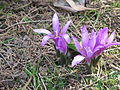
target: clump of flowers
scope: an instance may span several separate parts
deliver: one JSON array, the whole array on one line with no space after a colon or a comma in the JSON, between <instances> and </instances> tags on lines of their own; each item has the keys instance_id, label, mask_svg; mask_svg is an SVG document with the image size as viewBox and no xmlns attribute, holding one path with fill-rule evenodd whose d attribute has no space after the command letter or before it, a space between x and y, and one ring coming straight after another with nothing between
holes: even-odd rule
<instances>
[{"instance_id":1,"label":"clump of flowers","mask_svg":"<svg viewBox=\"0 0 120 90\"><path fill-rule=\"evenodd\" d=\"M90 64L92 59L96 56L100 55L104 50L113 45L120 45L120 44L119 42L113 43L112 43L114 39L115 33L116 32L112 32L112 33L108 38L108 28L106 27L102 29L101 29L96 33L93 29L90 35L88 35L88 32L86 26L83 26L81 29L82 36L80 37L82 37L81 44L82 42L81 46L80 44L77 39L77 38L73 36L72 38L74 43L77 50L80 54L80 55L75 56L72 62L72 67L78 64L85 59L87 62L88 63Z\"/></svg>"},{"instance_id":2,"label":"clump of flowers","mask_svg":"<svg viewBox=\"0 0 120 90\"><path fill-rule=\"evenodd\" d=\"M44 33L47 34L47 35L43 37L41 44L43 47L49 39L52 39L55 43L56 49L60 51L61 53L66 54L67 50L67 43L70 43L70 38L68 34L66 34L66 32L71 22L71 20L66 23L64 27L60 30L60 25L58 17L56 13L53 15L52 23L53 27L53 32L52 34L49 30L43 29L34 29L33 31L40 34L40 33Z\"/></svg>"},{"instance_id":3,"label":"clump of flowers","mask_svg":"<svg viewBox=\"0 0 120 90\"><path fill-rule=\"evenodd\" d=\"M120 45L120 42L113 43L114 38L115 34L115 32L112 32L110 36L108 38L108 28L106 27L102 29L101 29L97 32L96 33L93 29L91 33L92 34L88 34L88 31L85 25L83 27L82 25L81 32L81 42L78 42L77 38L73 36L72 37L74 44L77 50L80 54L75 56L72 62L72 67L73 67L80 63L85 59L88 64L90 64L92 63L90 62L95 60L95 57L99 56L104 50L113 45ZM53 32L52 34L49 30L43 29L34 29L33 31L40 34L43 33L48 34L44 36L42 40L41 45L44 46L47 42L50 38L51 39L55 42L55 46L57 50L58 50L65 55L67 51L67 43L70 43L70 38L68 34L66 34L66 32L71 22L71 20L67 22L63 28L61 29L60 30L60 25L58 17L56 13L53 16L52 22L53 28Z\"/></svg>"}]
</instances>

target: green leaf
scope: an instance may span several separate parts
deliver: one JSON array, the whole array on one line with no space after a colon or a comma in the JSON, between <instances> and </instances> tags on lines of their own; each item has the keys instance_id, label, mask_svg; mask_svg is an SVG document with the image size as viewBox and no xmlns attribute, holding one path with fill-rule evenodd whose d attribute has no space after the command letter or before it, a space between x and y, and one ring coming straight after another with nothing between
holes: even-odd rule
<instances>
[{"instance_id":1,"label":"green leaf","mask_svg":"<svg viewBox=\"0 0 120 90\"><path fill-rule=\"evenodd\" d=\"M8 4L6 2L2 1L0 1L0 10L5 8Z\"/></svg>"},{"instance_id":2,"label":"green leaf","mask_svg":"<svg viewBox=\"0 0 120 90\"><path fill-rule=\"evenodd\" d=\"M75 48L74 44L67 44L68 48L72 49L76 51L76 46Z\"/></svg>"},{"instance_id":3,"label":"green leaf","mask_svg":"<svg viewBox=\"0 0 120 90\"><path fill-rule=\"evenodd\" d=\"M11 41L15 40L15 38L9 38L5 40L0 42L0 44L5 44Z\"/></svg>"},{"instance_id":4,"label":"green leaf","mask_svg":"<svg viewBox=\"0 0 120 90\"><path fill-rule=\"evenodd\" d=\"M25 73L29 76L33 76L33 74L29 69L25 68Z\"/></svg>"},{"instance_id":5,"label":"green leaf","mask_svg":"<svg viewBox=\"0 0 120 90\"><path fill-rule=\"evenodd\" d=\"M22 22L27 22L31 21L31 19L27 17L24 17L22 20Z\"/></svg>"}]
</instances>

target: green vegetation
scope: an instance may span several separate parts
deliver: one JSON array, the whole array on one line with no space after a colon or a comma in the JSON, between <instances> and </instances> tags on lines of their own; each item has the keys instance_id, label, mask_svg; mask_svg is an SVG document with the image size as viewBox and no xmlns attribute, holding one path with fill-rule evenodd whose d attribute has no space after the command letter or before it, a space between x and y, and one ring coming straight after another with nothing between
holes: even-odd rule
<instances>
[{"instance_id":1,"label":"green vegetation","mask_svg":"<svg viewBox=\"0 0 120 90\"><path fill-rule=\"evenodd\" d=\"M120 1L115 1L117 2L113 2L111 5L111 7L113 7L120 8Z\"/></svg>"},{"instance_id":2,"label":"green vegetation","mask_svg":"<svg viewBox=\"0 0 120 90\"><path fill-rule=\"evenodd\" d=\"M14 26L11 27L11 28L4 31L2 33L0 32L1 37L0 44L1 49L5 50L0 52L1 67L0 68L1 72L0 76L3 72L3 78L1 77L0 79L2 83L2 78L6 79L12 78L15 82L11 84L14 84L12 88L14 90L30 90L28 89L35 90L69 90L72 88L73 90L78 89L83 90L80 88L84 88L86 90L91 90L89 89L98 90L118 90L119 81L120 75L120 71L115 68L110 66L110 64L112 64L116 66L114 67L120 68L119 62L120 56L120 46L113 46L110 48L104 51L98 63L96 60L97 65L93 68L95 70L92 72L90 72L90 68L85 63L85 62L82 63L76 67L72 68L70 67L72 59L68 59L67 65L60 65L61 61L60 62L60 57L56 57L51 42L51 41L46 43L48 44L44 47L43 48L40 44L41 40L38 38L42 38L45 34L39 34L32 32L33 28L38 28L45 27L52 32L52 28L51 21L49 22L42 22L21 24ZM67 32L67 34L71 33L80 39L81 38L80 27L84 24L88 26L88 30L90 33L92 28L93 29L97 30L103 27L109 27L109 33L110 33L115 30L116 30L116 41L119 41L119 30L119 26L116 18L118 14L114 15L114 11L112 11L116 8L120 8L120 1L115 1L110 4L109 7L103 8L99 10L94 10L86 11L75 13L71 13L60 11L59 10L59 9L53 7L56 11L60 13L59 15L62 26L64 26L64 23L70 19L74 20L73 21L72 25L70 27ZM10 26L16 23L23 22L28 22L36 20L44 20L51 19L52 14L53 16L53 12L48 6L48 13L46 9L44 10L39 8L40 6L36 4L36 6L31 4L18 11L11 10L7 12L3 10L10 5L4 2L0 1L0 16L6 16L2 19L7 19L2 21L2 23L4 23ZM22 72L26 75L25 79L21 79L21 77L16 73L20 73L18 72ZM69 49L72 50L76 50L74 45L72 44L68 44ZM30 10L36 10L34 16L30 11L26 11L31 8L33 8ZM27 32L29 33L25 33L25 37L19 34L23 32ZM15 40L18 45L19 46L14 47ZM100 0L91 0L95 2L100 2ZM8 89L10 85L5 84L6 85ZM5 33L8 32L8 34L1 36ZM21 71L16 72L18 68ZM21 1L19 0L15 0L15 2ZM24 45L24 48L21 48L22 45ZM79 52L74 52L75 55ZM17 40L21 40L18 43ZM19 55L15 53L20 53L20 55ZM65 62L64 58L62 62ZM13 72L9 71L13 69ZM15 77L15 75L18 75L18 77ZM12 83L8 81L7 81L7 83ZM13 44L13 46L11 45L10 47L10 44ZM22 53L21 53L18 51L22 51ZM12 73L14 75L11 77ZM4 68L4 71L1 70ZM41 6L42 8L45 6ZM30 28L26 27L29 26ZM26 16L23 15L25 14ZM26 15L29 14L28 16ZM47 15L48 17L45 16ZM116 26L113 25L115 24ZM7 46L8 43L9 45ZM9 48L8 50L6 49ZM26 59L23 58L28 58ZM8 75L5 74L7 73Z\"/></svg>"}]
</instances>

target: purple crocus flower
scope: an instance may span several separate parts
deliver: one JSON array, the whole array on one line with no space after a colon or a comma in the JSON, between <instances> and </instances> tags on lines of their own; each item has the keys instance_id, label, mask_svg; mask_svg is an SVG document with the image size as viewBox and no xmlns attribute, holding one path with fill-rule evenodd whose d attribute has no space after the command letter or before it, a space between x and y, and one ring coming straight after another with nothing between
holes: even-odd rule
<instances>
[{"instance_id":1,"label":"purple crocus flower","mask_svg":"<svg viewBox=\"0 0 120 90\"><path fill-rule=\"evenodd\" d=\"M112 43L114 39L115 33L116 32L112 32L112 33L108 38L108 28L106 27L102 29L99 30L97 34L96 33L93 29L90 35L88 35L88 32L86 26L83 26L81 29L82 37L82 41L81 39L82 44L79 43L77 39L76 37L75 39L74 35L72 38L74 42L75 46L77 50L81 55L79 55L75 56L72 62L72 67L78 64L83 60L85 59L87 62L88 63L90 63L92 58L95 58L93 57L97 56L103 52L104 50L113 45L120 45L120 42Z\"/></svg>"},{"instance_id":2,"label":"purple crocus flower","mask_svg":"<svg viewBox=\"0 0 120 90\"><path fill-rule=\"evenodd\" d=\"M67 50L67 43L70 43L70 38L68 34L66 34L66 32L71 22L71 20L67 22L63 28L63 29L60 30L60 25L58 17L56 13L53 15L52 23L53 25L53 32L52 34L49 30L43 29L34 29L33 31L40 34L40 33L44 33L47 34L47 35L43 37L41 44L43 47L49 39L53 39L55 43L56 49L57 49L62 53L66 54Z\"/></svg>"}]
</instances>

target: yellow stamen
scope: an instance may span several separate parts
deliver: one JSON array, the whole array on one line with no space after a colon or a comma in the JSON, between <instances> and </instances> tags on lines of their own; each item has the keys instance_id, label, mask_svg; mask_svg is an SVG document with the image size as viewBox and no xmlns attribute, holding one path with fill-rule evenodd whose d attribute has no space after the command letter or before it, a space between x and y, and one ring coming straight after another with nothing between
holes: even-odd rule
<instances>
[{"instance_id":1,"label":"yellow stamen","mask_svg":"<svg viewBox=\"0 0 120 90\"><path fill-rule=\"evenodd\" d=\"M82 49L84 48L80 48L80 51L84 50Z\"/></svg>"},{"instance_id":2,"label":"yellow stamen","mask_svg":"<svg viewBox=\"0 0 120 90\"><path fill-rule=\"evenodd\" d=\"M82 46L82 42L80 42L80 46Z\"/></svg>"},{"instance_id":3,"label":"yellow stamen","mask_svg":"<svg viewBox=\"0 0 120 90\"><path fill-rule=\"evenodd\" d=\"M80 42L80 46L82 46L82 42ZM84 50L82 49L84 48L80 48L80 51Z\"/></svg>"},{"instance_id":4,"label":"yellow stamen","mask_svg":"<svg viewBox=\"0 0 120 90\"><path fill-rule=\"evenodd\" d=\"M57 33L55 36L56 37L58 37Z\"/></svg>"}]
</instances>

